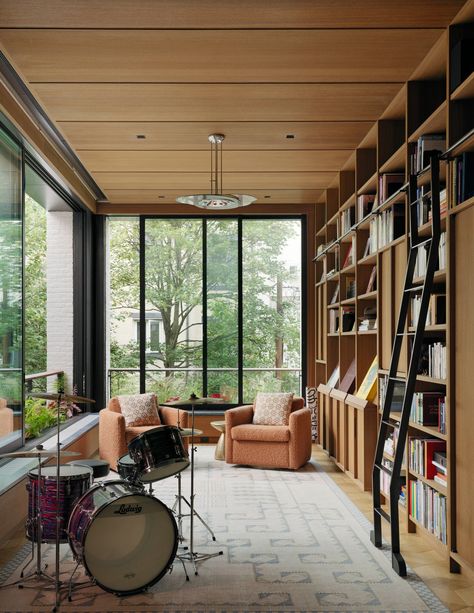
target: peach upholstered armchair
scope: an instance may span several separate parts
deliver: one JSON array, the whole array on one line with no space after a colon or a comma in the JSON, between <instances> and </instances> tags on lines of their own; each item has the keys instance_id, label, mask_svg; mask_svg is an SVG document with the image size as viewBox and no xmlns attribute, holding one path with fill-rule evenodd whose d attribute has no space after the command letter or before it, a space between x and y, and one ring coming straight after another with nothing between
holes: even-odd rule
<instances>
[{"instance_id":1,"label":"peach upholstered armchair","mask_svg":"<svg viewBox=\"0 0 474 613\"><path fill-rule=\"evenodd\" d=\"M253 423L254 405L246 405L227 410L225 414L226 427L225 442L225 458L227 463L267 467L297 469L304 465L311 458L311 413L309 409L304 407L304 398L295 397L292 402L289 416L288 425L258 425Z\"/></svg>"},{"instance_id":2,"label":"peach upholstered armchair","mask_svg":"<svg viewBox=\"0 0 474 613\"><path fill-rule=\"evenodd\" d=\"M188 412L170 407L158 406L158 412L159 418L154 425L140 426L126 426L125 419L121 412L120 402L118 398L114 397L109 402L108 407L100 411L99 416L99 450L100 458L108 462L113 470L117 470L117 462L120 457L128 453L128 444L133 438L146 431L161 425L170 425L177 426L179 421L179 426L185 429L188 425ZM187 446L187 439L184 439L185 449Z\"/></svg>"}]
</instances>

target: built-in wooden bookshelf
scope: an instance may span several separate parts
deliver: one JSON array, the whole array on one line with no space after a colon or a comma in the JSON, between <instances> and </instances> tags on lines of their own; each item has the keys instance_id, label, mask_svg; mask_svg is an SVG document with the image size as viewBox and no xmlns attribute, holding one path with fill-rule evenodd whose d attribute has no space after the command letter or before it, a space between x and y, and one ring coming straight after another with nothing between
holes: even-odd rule
<instances>
[{"instance_id":1,"label":"built-in wooden bookshelf","mask_svg":"<svg viewBox=\"0 0 474 613\"><path fill-rule=\"evenodd\" d=\"M474 437L474 412L472 408L472 377L474 337L474 318L470 305L474 303L474 277L472 273L474 224L474 0L446 31L355 150L339 174L338 185L325 191L317 207L316 244L320 251L316 256L316 369L321 427L319 442L340 467L366 490L371 487L371 465L382 403L383 383L390 365L392 345L406 269L409 236L407 184L411 171L418 175L418 228L420 236L429 236L431 231L428 156L431 148L441 154L440 189L442 243L434 285L445 312L426 326L426 351L431 355L442 356L444 372L419 371L416 389L422 404L438 397L438 425L423 416L410 417L408 437L439 441L439 448L446 447L446 469L438 474L440 482L406 467L406 487L399 504L409 532L418 532L435 542L450 562L450 570L474 569L474 518L469 511L473 503L472 470L472 444ZM410 494L418 489L427 491L445 515L443 530L428 529ZM378 394L371 403L355 396L375 356L378 361ZM406 330L399 375L405 375L408 367L409 348L415 325L412 321ZM348 389L339 389L354 360L354 384ZM423 263L424 253L420 252L415 284L421 284L424 278ZM338 366L340 375L328 386L329 379ZM396 411L390 416L396 425ZM347 260L349 247L354 253ZM389 452L383 459L390 461Z\"/></svg>"}]
</instances>

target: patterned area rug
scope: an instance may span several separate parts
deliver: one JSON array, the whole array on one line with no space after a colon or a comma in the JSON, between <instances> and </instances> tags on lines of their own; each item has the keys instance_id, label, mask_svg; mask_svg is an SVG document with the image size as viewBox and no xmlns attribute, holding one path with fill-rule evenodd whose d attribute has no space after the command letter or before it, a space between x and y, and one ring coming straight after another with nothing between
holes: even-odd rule
<instances>
[{"instance_id":1,"label":"patterned area rug","mask_svg":"<svg viewBox=\"0 0 474 613\"><path fill-rule=\"evenodd\" d=\"M60 611L88 613L108 612L213 613L379 612L442 613L449 611L411 570L407 579L400 579L391 569L389 549L376 550L369 541L370 524L328 476L319 471L314 462L297 472L257 469L227 465L213 459L213 447L202 446L196 454L196 508L216 534L216 543L200 522L195 522L195 550L201 553L213 553L223 549L224 555L206 560L198 565L199 575L195 576L188 562L190 581L186 581L181 563L176 560L171 571L147 591L131 596L115 596L88 582L73 593L71 603L64 592ZM32 582L29 589L8 588L0 590L0 611L16 613L51 611L55 593ZM7 584L18 577L19 572L31 550L27 544L0 573L0 581ZM154 494L165 504L173 506L177 480L172 477L154 484ZM66 583L74 565L68 545L61 545L61 579ZM43 550L50 569L54 567L54 548L48 545ZM189 469L183 473L184 494L189 492ZM79 566L78 581L88 580L83 568ZM186 518L184 528L187 535L189 523ZM114 538L122 538L118 530Z\"/></svg>"}]
</instances>

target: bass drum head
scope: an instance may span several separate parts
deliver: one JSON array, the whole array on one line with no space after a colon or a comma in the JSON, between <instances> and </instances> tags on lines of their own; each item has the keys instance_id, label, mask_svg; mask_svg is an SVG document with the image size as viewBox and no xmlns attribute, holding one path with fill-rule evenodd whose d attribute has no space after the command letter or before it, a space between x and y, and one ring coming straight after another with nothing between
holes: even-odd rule
<instances>
[{"instance_id":1,"label":"bass drum head","mask_svg":"<svg viewBox=\"0 0 474 613\"><path fill-rule=\"evenodd\" d=\"M176 554L178 540L176 523L169 509L159 500L144 494L132 494L115 499L97 512L88 528L84 543L83 560L87 571L104 590L119 594L128 594L140 592L158 581L169 568Z\"/></svg>"}]
</instances>

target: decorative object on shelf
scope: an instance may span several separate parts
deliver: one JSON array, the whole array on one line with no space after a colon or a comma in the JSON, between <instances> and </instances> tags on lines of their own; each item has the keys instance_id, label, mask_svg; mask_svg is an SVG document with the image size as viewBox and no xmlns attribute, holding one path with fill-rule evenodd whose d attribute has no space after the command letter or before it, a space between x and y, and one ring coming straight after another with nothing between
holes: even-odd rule
<instances>
[{"instance_id":1,"label":"decorative object on shelf","mask_svg":"<svg viewBox=\"0 0 474 613\"><path fill-rule=\"evenodd\" d=\"M317 401L317 397L316 388L308 386L305 389L306 406L311 412L311 422L312 440L315 441L318 439L318 420Z\"/></svg>"},{"instance_id":2,"label":"decorative object on shelf","mask_svg":"<svg viewBox=\"0 0 474 613\"><path fill-rule=\"evenodd\" d=\"M225 210L237 208L252 204L257 199L251 195L241 194L224 194L222 191L222 143L225 138L225 134L211 134L208 138L211 145L211 172L210 177L211 193L187 195L180 196L176 199L178 203L189 204L201 208L211 210Z\"/></svg>"}]
</instances>

